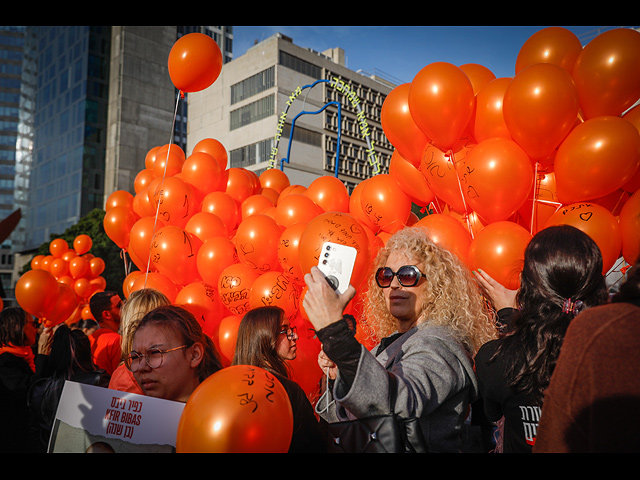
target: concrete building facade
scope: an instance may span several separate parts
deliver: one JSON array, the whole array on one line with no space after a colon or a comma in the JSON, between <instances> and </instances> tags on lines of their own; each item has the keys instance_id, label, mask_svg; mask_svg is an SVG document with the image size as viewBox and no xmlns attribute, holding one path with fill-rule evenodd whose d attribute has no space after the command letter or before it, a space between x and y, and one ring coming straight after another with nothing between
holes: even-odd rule
<instances>
[{"instance_id":1,"label":"concrete building facade","mask_svg":"<svg viewBox=\"0 0 640 480\"><path fill-rule=\"evenodd\" d=\"M387 173L393 147L386 138L380 123L380 112L386 95L396 86L384 80L345 68L343 49L335 48L321 53L295 45L292 39L279 33L255 45L242 55L225 64L216 82L206 90L189 94L188 143L191 147L204 138L216 138L228 149L229 167L243 167L259 173L268 168L281 168L287 175L291 183L307 186L318 176L333 175L341 179L350 190L362 180L378 173Z\"/></svg>"}]
</instances>

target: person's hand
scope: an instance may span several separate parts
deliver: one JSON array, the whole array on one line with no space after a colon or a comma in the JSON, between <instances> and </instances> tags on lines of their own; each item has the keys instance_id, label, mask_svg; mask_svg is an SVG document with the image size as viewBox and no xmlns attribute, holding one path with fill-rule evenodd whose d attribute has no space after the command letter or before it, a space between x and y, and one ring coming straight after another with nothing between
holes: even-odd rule
<instances>
[{"instance_id":1,"label":"person's hand","mask_svg":"<svg viewBox=\"0 0 640 480\"><path fill-rule=\"evenodd\" d=\"M44 355L49 355L51 348L51 344L53 339L53 335L57 329L61 325L59 324L52 327L44 327L41 332L39 336L38 343L38 353Z\"/></svg>"},{"instance_id":2,"label":"person's hand","mask_svg":"<svg viewBox=\"0 0 640 480\"><path fill-rule=\"evenodd\" d=\"M356 291L351 284L344 293L340 294L332 289L326 280L324 274L315 266L311 268L310 273L305 274L304 279L308 289L304 296L303 306L310 321L316 330L320 330L330 324L338 321L342 319L344 309L355 295Z\"/></svg>"},{"instance_id":3,"label":"person's hand","mask_svg":"<svg viewBox=\"0 0 640 480\"><path fill-rule=\"evenodd\" d=\"M503 308L516 308L516 298L517 290L512 290L508 289L495 280L482 270L479 269L473 273L478 283L497 311Z\"/></svg>"},{"instance_id":4,"label":"person's hand","mask_svg":"<svg viewBox=\"0 0 640 480\"><path fill-rule=\"evenodd\" d=\"M331 361L322 349L321 349L318 355L318 364L322 370L322 371L326 373L329 378L333 380L337 377L337 367L334 362Z\"/></svg>"}]
</instances>

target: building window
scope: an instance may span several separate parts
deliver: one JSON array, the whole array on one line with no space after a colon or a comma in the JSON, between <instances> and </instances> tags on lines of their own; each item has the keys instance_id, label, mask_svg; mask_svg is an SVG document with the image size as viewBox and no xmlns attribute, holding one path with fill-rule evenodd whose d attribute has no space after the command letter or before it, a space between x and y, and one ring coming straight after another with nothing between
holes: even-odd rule
<instances>
[{"instance_id":1,"label":"building window","mask_svg":"<svg viewBox=\"0 0 640 480\"><path fill-rule=\"evenodd\" d=\"M274 115L275 111L275 96L272 94L231 112L230 115L230 130L234 130L258 121L268 117Z\"/></svg>"},{"instance_id":2,"label":"building window","mask_svg":"<svg viewBox=\"0 0 640 480\"><path fill-rule=\"evenodd\" d=\"M232 105L267 90L275 85L275 67L271 67L236 84L231 86L231 103Z\"/></svg>"},{"instance_id":3,"label":"building window","mask_svg":"<svg viewBox=\"0 0 640 480\"><path fill-rule=\"evenodd\" d=\"M265 140L233 150L229 152L229 166L233 168L246 168L269 160L269 158L273 144L273 138Z\"/></svg>"},{"instance_id":4,"label":"building window","mask_svg":"<svg viewBox=\"0 0 640 480\"><path fill-rule=\"evenodd\" d=\"M293 56L286 52L280 50L279 55L279 63L283 66L294 70L300 73L316 79L322 78L322 71L321 67L317 66Z\"/></svg>"}]
</instances>

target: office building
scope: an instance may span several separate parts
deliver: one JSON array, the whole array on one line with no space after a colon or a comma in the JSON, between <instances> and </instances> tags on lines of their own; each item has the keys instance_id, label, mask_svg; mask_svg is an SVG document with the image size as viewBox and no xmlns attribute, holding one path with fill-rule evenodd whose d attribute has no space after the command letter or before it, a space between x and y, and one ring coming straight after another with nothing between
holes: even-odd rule
<instances>
[{"instance_id":1,"label":"office building","mask_svg":"<svg viewBox=\"0 0 640 480\"><path fill-rule=\"evenodd\" d=\"M386 95L396 86L384 80L345 68L344 51L339 47L320 53L294 44L293 39L277 33L224 65L221 74L211 87L189 95L188 145L192 146L204 138L216 138L228 149L229 167L243 167L259 173L268 168L282 168L292 184L308 185L318 176L337 175L350 190L362 180L381 172L387 172L393 148L386 138L380 124L380 112Z\"/></svg>"}]
</instances>

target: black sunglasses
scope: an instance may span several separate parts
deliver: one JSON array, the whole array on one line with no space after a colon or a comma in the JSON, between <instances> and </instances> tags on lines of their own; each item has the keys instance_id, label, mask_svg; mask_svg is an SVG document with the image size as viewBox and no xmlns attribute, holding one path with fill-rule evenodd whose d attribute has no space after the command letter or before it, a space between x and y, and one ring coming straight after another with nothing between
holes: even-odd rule
<instances>
[{"instance_id":1,"label":"black sunglasses","mask_svg":"<svg viewBox=\"0 0 640 480\"><path fill-rule=\"evenodd\" d=\"M397 272L394 272L390 267L381 267L376 272L376 281L379 287L384 288L388 288L392 282L394 277L397 277L400 284L405 287L411 287L417 285L423 275L421 271L414 265L407 265L399 268Z\"/></svg>"}]
</instances>

